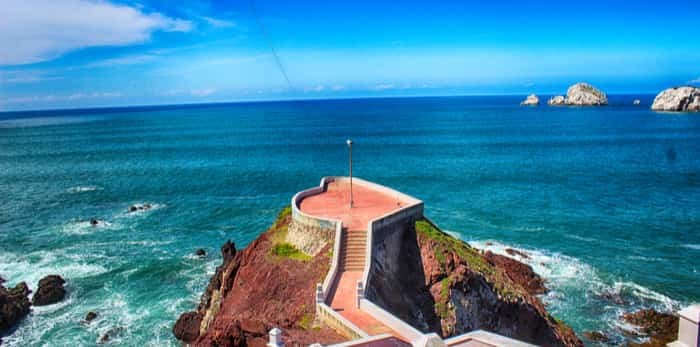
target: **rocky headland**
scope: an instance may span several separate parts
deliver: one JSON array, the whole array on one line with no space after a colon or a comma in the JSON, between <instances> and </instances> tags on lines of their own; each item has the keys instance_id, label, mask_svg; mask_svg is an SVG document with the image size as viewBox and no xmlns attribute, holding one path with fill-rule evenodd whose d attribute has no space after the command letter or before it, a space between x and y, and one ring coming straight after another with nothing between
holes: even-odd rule
<instances>
[{"instance_id":1,"label":"rocky headland","mask_svg":"<svg viewBox=\"0 0 700 347\"><path fill-rule=\"evenodd\" d=\"M700 112L700 88L688 86L676 87L667 89L658 94L655 98L651 107L655 111L689 112Z\"/></svg>"},{"instance_id":2,"label":"rocky headland","mask_svg":"<svg viewBox=\"0 0 700 347\"><path fill-rule=\"evenodd\" d=\"M557 106L561 106L565 105L570 106L598 106L607 105L608 103L607 95L600 90L587 83L579 82L569 87L565 97L560 95L552 97L548 102L548 105Z\"/></svg>"},{"instance_id":3,"label":"rocky headland","mask_svg":"<svg viewBox=\"0 0 700 347\"><path fill-rule=\"evenodd\" d=\"M480 251L446 234L424 219L404 232L399 253L398 269L387 266L375 276L365 296L423 332L431 331L446 337L478 329L483 329L540 345L555 346L583 346L582 342L567 325L549 314L537 295L546 292L544 281L527 265L507 257ZM329 243L313 257L287 246L284 242L291 218L287 207L270 228L244 249L236 250L232 242L226 242L222 248L223 262L217 269L195 310L182 314L172 330L178 339L196 346L264 346L268 330L277 326L283 330L285 342L288 346L337 343L348 339L316 321L314 296L316 284L322 281L329 269L332 249Z\"/></svg>"}]
</instances>

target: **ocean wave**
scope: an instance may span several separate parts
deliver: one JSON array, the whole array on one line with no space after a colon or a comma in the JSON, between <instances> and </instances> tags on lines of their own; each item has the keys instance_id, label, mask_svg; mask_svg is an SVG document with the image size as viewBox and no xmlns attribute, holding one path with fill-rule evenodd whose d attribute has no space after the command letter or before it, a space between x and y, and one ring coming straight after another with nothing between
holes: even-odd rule
<instances>
[{"instance_id":1,"label":"ocean wave","mask_svg":"<svg viewBox=\"0 0 700 347\"><path fill-rule=\"evenodd\" d=\"M588 320L588 325L597 325L596 329L605 331L617 341L625 340L621 330L634 331L635 328L621 320L622 314L645 308L651 308L661 312L672 312L681 308L681 303L665 295L631 281L604 278L594 267L576 258L553 252L515 247L490 240L484 241L469 241L472 246L515 259L531 266L535 272L545 279L545 284L550 291L540 297L554 315L564 319L568 318L578 320L583 319ZM529 258L511 256L505 251L509 248L526 253ZM591 310L597 313L591 318Z\"/></svg>"},{"instance_id":2,"label":"ocean wave","mask_svg":"<svg viewBox=\"0 0 700 347\"><path fill-rule=\"evenodd\" d=\"M104 230L116 230L121 228L121 225L106 221L100 220L99 219L97 225L92 225L91 222L86 220L87 221L77 221L68 223L61 227L61 232L65 234L72 235L84 235L93 233L97 231Z\"/></svg>"},{"instance_id":3,"label":"ocean wave","mask_svg":"<svg viewBox=\"0 0 700 347\"><path fill-rule=\"evenodd\" d=\"M44 277L51 274L59 274L69 282L74 279L96 276L104 273L108 271L105 267L91 263L86 259L76 261L56 252L40 251L23 255L15 254L7 254L0 259L0 273L11 283L26 282L30 288L35 288L39 280Z\"/></svg>"},{"instance_id":4,"label":"ocean wave","mask_svg":"<svg viewBox=\"0 0 700 347\"><path fill-rule=\"evenodd\" d=\"M684 244L680 246L682 247L694 250L700 250L700 244Z\"/></svg>"},{"instance_id":5,"label":"ocean wave","mask_svg":"<svg viewBox=\"0 0 700 347\"><path fill-rule=\"evenodd\" d=\"M87 192L101 190L104 188L98 186L94 186L90 185L92 186L79 186L68 188L66 191L69 193L76 193Z\"/></svg>"},{"instance_id":6,"label":"ocean wave","mask_svg":"<svg viewBox=\"0 0 700 347\"><path fill-rule=\"evenodd\" d=\"M136 203L128 205L137 207L146 205L150 205L150 208L146 209L139 209L135 211L128 211L128 209L121 213L120 216L128 218L146 215L152 212L166 207L168 205L158 203L148 202L144 202L142 203Z\"/></svg>"}]
</instances>

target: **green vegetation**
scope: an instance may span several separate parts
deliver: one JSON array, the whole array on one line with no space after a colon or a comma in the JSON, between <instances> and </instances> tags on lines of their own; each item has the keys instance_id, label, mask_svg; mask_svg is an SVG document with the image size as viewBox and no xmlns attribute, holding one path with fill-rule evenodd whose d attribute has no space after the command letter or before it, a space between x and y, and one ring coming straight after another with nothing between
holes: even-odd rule
<instances>
[{"instance_id":1,"label":"green vegetation","mask_svg":"<svg viewBox=\"0 0 700 347\"><path fill-rule=\"evenodd\" d=\"M455 254L469 265L470 270L481 274L491 283L492 283L502 297L517 300L523 297L525 290L521 287L515 284L501 272L497 271L492 265L488 263L479 250L473 248L466 243L445 233L437 228L426 219L416 221L415 226L417 234L427 238L435 242L434 254L436 260L445 271L446 255L450 253ZM447 313L446 303L437 303L438 314L442 317ZM443 291L447 287L449 290L449 282L443 282ZM450 293L446 292L440 295L445 298Z\"/></svg>"},{"instance_id":2,"label":"green vegetation","mask_svg":"<svg viewBox=\"0 0 700 347\"><path fill-rule=\"evenodd\" d=\"M442 319L448 318L449 314L448 304L449 300L450 292L449 293L451 283L448 277L441 280L441 286L440 301L436 303L436 307L438 316Z\"/></svg>"},{"instance_id":3,"label":"green vegetation","mask_svg":"<svg viewBox=\"0 0 700 347\"><path fill-rule=\"evenodd\" d=\"M312 315L307 312L302 317L299 321L299 323L298 323L301 328L305 330L309 330L312 326L313 320L313 315ZM302 305L300 309L305 310L306 309L306 305Z\"/></svg>"},{"instance_id":4,"label":"green vegetation","mask_svg":"<svg viewBox=\"0 0 700 347\"><path fill-rule=\"evenodd\" d=\"M469 264L470 268L483 274L489 274L493 272L493 268L487 263L478 251L464 242L453 237L443 232L435 227L425 219L416 221L415 226L417 233L437 242L437 246L434 251L436 259L443 269L446 261L445 254L449 252L455 253L461 258Z\"/></svg>"},{"instance_id":5,"label":"green vegetation","mask_svg":"<svg viewBox=\"0 0 700 347\"><path fill-rule=\"evenodd\" d=\"M292 245L283 241L282 243L278 243L273 246L270 251L274 255L280 257L303 261L308 261L312 259L312 257L302 252Z\"/></svg>"}]
</instances>

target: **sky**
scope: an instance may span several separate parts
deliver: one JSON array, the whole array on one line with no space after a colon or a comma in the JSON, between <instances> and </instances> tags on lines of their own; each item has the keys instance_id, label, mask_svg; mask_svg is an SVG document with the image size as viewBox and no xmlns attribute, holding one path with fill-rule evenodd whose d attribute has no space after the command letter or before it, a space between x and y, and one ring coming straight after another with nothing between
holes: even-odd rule
<instances>
[{"instance_id":1,"label":"sky","mask_svg":"<svg viewBox=\"0 0 700 347\"><path fill-rule=\"evenodd\" d=\"M121 1L93 0L0 0L0 111L40 109L291 99L440 95L524 94L564 94L568 85L584 80L610 93L656 93L673 85L700 85L700 1L611 1L589 0L585 2L540 1L363 1L311 1L245 0L182 2L163 0Z\"/></svg>"}]
</instances>

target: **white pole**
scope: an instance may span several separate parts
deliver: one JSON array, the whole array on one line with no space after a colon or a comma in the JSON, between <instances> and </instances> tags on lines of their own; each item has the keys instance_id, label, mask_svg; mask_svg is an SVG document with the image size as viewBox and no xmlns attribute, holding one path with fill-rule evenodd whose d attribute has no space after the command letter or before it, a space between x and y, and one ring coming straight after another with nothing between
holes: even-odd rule
<instances>
[{"instance_id":1,"label":"white pole","mask_svg":"<svg viewBox=\"0 0 700 347\"><path fill-rule=\"evenodd\" d=\"M346 142L348 146L349 150L349 166L350 186L350 208L353 208L354 201L353 201L352 180L352 144L353 144L352 140L348 139Z\"/></svg>"}]
</instances>

